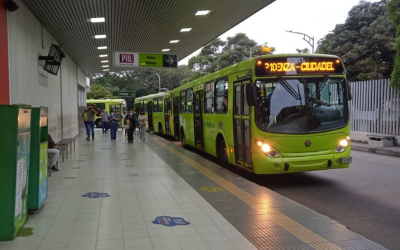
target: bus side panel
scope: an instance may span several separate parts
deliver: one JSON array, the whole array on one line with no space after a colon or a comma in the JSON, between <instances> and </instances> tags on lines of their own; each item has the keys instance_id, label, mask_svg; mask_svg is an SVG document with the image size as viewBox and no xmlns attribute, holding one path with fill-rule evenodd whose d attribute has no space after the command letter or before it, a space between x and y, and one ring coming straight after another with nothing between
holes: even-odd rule
<instances>
[{"instance_id":1,"label":"bus side panel","mask_svg":"<svg viewBox=\"0 0 400 250\"><path fill-rule=\"evenodd\" d=\"M180 115L181 122L181 126L183 127L185 135L186 144L193 147L195 146L194 129L193 113L184 113Z\"/></svg>"}]
</instances>

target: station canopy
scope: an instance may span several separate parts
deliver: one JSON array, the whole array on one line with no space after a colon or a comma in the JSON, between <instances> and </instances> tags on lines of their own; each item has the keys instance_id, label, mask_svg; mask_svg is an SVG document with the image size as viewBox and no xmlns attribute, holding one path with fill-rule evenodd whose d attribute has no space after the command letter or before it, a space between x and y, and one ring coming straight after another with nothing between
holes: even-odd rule
<instances>
[{"instance_id":1,"label":"station canopy","mask_svg":"<svg viewBox=\"0 0 400 250\"><path fill-rule=\"evenodd\" d=\"M179 60L184 58L274 1L274 0L129 0L71 0L65 1L43 0L21 0L59 43L61 47L79 66L86 74L103 72L105 65L109 65L109 71L124 70L113 67L113 51L142 52L173 54L177 54ZM101 18L105 18L104 22L93 23L88 20L92 18ZM95 35L106 35L106 38L96 39ZM197 14L206 14L197 12L209 10L206 15L195 15ZM191 28L191 31L180 32L185 28ZM265 28L260 28L260 32L265 32ZM180 40L174 44L170 42L175 40ZM161 51L164 49L171 49L168 51ZM106 49L97 49L106 46ZM103 57L99 55L108 55Z\"/></svg>"}]
</instances>

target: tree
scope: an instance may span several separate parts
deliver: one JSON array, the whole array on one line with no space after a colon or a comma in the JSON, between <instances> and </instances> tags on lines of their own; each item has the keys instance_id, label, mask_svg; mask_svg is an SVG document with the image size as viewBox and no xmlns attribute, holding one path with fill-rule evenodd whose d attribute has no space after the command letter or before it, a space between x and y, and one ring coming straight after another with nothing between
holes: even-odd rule
<instances>
[{"instance_id":1,"label":"tree","mask_svg":"<svg viewBox=\"0 0 400 250\"><path fill-rule=\"evenodd\" d=\"M87 99L93 99L108 98L112 98L112 96L111 92L107 90L107 89L100 85L99 85L94 84L90 86L90 90L87 94Z\"/></svg>"},{"instance_id":2,"label":"tree","mask_svg":"<svg viewBox=\"0 0 400 250\"><path fill-rule=\"evenodd\" d=\"M349 80L368 80L373 79L388 78L393 68L394 56L394 46L396 29L387 18L386 3L390 0L383 0L373 3L362 0L359 4L353 7L350 11L344 24L337 24L332 33L328 34L322 39L318 43L317 53L338 55L342 59L349 74Z\"/></svg>"},{"instance_id":3,"label":"tree","mask_svg":"<svg viewBox=\"0 0 400 250\"><path fill-rule=\"evenodd\" d=\"M393 71L391 75L391 86L395 87L396 89L400 90L400 0L391 0L387 5L388 15L393 25L397 27L397 37L395 45L396 54L395 59L394 67Z\"/></svg>"},{"instance_id":4,"label":"tree","mask_svg":"<svg viewBox=\"0 0 400 250\"><path fill-rule=\"evenodd\" d=\"M297 49L295 50L299 53L303 53L308 54L310 53L310 50L307 48L303 48L305 49Z\"/></svg>"},{"instance_id":5,"label":"tree","mask_svg":"<svg viewBox=\"0 0 400 250\"><path fill-rule=\"evenodd\" d=\"M253 40L243 33L239 33L232 37L228 37L226 42L218 38L215 39L206 45L197 56L193 57L189 60L189 68L199 73L200 77L208 74L250 58L250 50L253 50L252 56L257 56L269 54L275 51L275 48L267 46L260 46Z\"/></svg>"}]
</instances>

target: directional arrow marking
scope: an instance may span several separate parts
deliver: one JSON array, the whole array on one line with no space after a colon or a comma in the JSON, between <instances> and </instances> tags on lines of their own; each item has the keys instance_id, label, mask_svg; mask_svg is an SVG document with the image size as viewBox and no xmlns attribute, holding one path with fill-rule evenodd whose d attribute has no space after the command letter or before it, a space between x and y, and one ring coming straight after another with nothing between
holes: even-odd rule
<instances>
[{"instance_id":1,"label":"directional arrow marking","mask_svg":"<svg viewBox=\"0 0 400 250\"><path fill-rule=\"evenodd\" d=\"M170 56L169 61L168 59L164 60L169 63L171 64L169 65L172 65L174 61Z\"/></svg>"}]
</instances>

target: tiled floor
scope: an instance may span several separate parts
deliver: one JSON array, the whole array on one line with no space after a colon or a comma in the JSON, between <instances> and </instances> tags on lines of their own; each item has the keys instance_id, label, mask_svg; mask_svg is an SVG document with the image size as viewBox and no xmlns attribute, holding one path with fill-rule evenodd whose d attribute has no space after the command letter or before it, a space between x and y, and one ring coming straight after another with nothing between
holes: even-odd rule
<instances>
[{"instance_id":1,"label":"tiled floor","mask_svg":"<svg viewBox=\"0 0 400 250\"><path fill-rule=\"evenodd\" d=\"M32 228L33 236L18 237L12 242L0 242L0 250L89 250L100 249L105 250L118 249L123 250L166 249L244 249L257 249L219 213L196 191L162 160L147 145L136 138L133 145L128 145L120 130L116 142L111 142L108 135L104 135L97 131L96 140L88 142L82 137L76 142L76 150L64 163L59 164L60 172L54 172L49 180L49 193L44 205L35 215L30 216L25 228ZM162 215L184 218L191 225L169 227L152 223L156 217ZM81 197L88 192L108 193L109 197L97 198Z\"/></svg>"}]
</instances>

